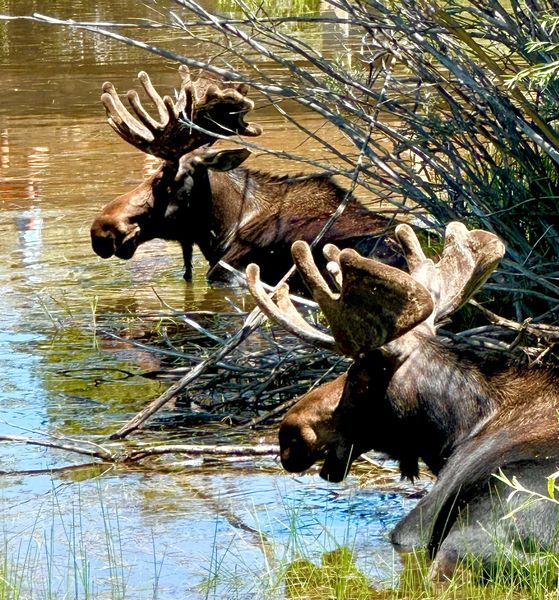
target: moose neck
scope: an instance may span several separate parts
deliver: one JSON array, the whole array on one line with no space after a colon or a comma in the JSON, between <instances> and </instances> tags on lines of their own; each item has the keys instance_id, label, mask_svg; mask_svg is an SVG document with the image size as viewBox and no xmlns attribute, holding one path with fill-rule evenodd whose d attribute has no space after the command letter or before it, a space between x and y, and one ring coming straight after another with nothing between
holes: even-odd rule
<instances>
[{"instance_id":1,"label":"moose neck","mask_svg":"<svg viewBox=\"0 0 559 600\"><path fill-rule=\"evenodd\" d=\"M383 414L377 421L382 424L391 421L390 427L382 427L375 449L386 452L400 461L401 475L412 478L418 475L417 461L420 457L434 474L438 474L455 447L481 422L492 413L499 400L499 394L491 383L490 377L457 351L450 348L439 338L417 335L417 345L402 362L395 362L389 357L383 356L375 368L392 374L381 405ZM375 353L377 362L380 353Z\"/></svg>"},{"instance_id":2,"label":"moose neck","mask_svg":"<svg viewBox=\"0 0 559 600\"><path fill-rule=\"evenodd\" d=\"M228 248L238 232L246 222L253 218L258 209L257 195L254 191L256 186L255 180L247 170L242 168L237 168L226 172L208 171L197 179L195 193L196 197L192 204L197 206L197 215L192 221L192 241L197 244L210 266L214 266Z\"/></svg>"}]
</instances>

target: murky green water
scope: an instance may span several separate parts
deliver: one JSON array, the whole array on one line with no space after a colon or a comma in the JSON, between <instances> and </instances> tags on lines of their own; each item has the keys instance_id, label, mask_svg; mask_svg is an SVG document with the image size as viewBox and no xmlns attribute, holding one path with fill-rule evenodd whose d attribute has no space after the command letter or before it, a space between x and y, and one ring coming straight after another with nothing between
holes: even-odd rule
<instances>
[{"instance_id":1,"label":"murky green water","mask_svg":"<svg viewBox=\"0 0 559 600\"><path fill-rule=\"evenodd\" d=\"M56 435L101 441L169 385L134 374L161 368L162 357L103 334L106 325L123 336L140 341L163 328L171 307L177 310L231 310L231 302L243 306L242 290L207 289L204 260L197 256L193 285L183 283L179 248L158 240L142 246L132 261L100 260L90 249L89 226L97 210L113 197L131 188L153 168L153 160L123 143L107 126L99 98L102 81L111 80L121 89L129 89L138 70L146 69L163 90L176 84L176 66L154 56L87 33L23 21L0 22L0 321L0 435ZM409 507L398 493L359 488L356 478L340 486L327 485L314 474L299 478L285 476L273 460L261 460L244 467L239 464L204 467L193 460L176 473L133 472L115 469L5 475L0 478L1 543L8 562L8 579L30 598L94 597L161 598L256 597L260 579L272 578L269 548L277 559L293 556L293 528L313 558L345 542L356 551L359 566L375 580L384 580L392 570L393 555L385 534ZM132 19L154 19L167 3L62 1L0 0L0 15L27 15L37 11L59 17L122 22ZM6 442L0 448L1 471L53 469L83 460L75 456ZM261 103L254 118L265 126L265 144L309 153L317 151ZM210 47L203 37L186 40L159 29L139 33L202 58ZM203 439L204 431L172 426L175 413L167 413L166 430L150 427L150 441ZM305 35L333 52L347 31L310 29ZM280 171L290 167L265 156L252 159L252 167ZM233 10L228 5L205 2L210 9ZM321 3L309 2L306 10L323 10ZM209 580L207 591L198 586Z\"/></svg>"}]
</instances>

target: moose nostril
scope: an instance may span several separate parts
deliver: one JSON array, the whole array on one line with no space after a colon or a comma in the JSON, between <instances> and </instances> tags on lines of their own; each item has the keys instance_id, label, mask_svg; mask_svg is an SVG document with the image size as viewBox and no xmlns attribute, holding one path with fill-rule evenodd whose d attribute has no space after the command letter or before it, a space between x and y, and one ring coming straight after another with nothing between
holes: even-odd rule
<instances>
[{"instance_id":1,"label":"moose nostril","mask_svg":"<svg viewBox=\"0 0 559 600\"><path fill-rule=\"evenodd\" d=\"M114 238L111 236L98 236L92 232L91 238L92 242L92 247L95 253L102 258L109 258L114 255L115 251L115 247Z\"/></svg>"}]
</instances>

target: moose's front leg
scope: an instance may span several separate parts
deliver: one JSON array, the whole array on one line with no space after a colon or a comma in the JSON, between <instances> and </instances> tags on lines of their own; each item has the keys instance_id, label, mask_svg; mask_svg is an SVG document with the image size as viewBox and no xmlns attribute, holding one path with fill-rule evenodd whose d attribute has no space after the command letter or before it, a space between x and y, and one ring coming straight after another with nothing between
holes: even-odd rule
<instances>
[{"instance_id":1,"label":"moose's front leg","mask_svg":"<svg viewBox=\"0 0 559 600\"><path fill-rule=\"evenodd\" d=\"M191 282L193 274L192 261L193 251L192 244L182 244L182 250L184 266L185 271L183 277L187 282Z\"/></svg>"}]
</instances>

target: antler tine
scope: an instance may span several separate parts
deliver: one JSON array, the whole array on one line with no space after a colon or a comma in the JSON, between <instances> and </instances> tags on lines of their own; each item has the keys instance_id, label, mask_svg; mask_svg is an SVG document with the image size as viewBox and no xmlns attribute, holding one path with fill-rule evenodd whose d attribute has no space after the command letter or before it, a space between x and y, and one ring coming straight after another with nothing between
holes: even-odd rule
<instances>
[{"instance_id":1,"label":"antler tine","mask_svg":"<svg viewBox=\"0 0 559 600\"><path fill-rule=\"evenodd\" d=\"M323 249L323 255L327 258L328 262L326 267L333 279L338 291L341 291L343 278L340 267L339 262L340 249L333 244L326 244Z\"/></svg>"},{"instance_id":2,"label":"antler tine","mask_svg":"<svg viewBox=\"0 0 559 600\"><path fill-rule=\"evenodd\" d=\"M139 99L138 93L134 90L129 90L127 94L128 100L134 111L139 118L140 122L146 126L150 131L157 129L161 124L152 118L143 107ZM164 120L165 124L169 121L169 117L166 112L166 117L162 121ZM166 109L165 105L162 100L163 109Z\"/></svg>"},{"instance_id":3,"label":"antler tine","mask_svg":"<svg viewBox=\"0 0 559 600\"><path fill-rule=\"evenodd\" d=\"M294 306L289 297L289 288L287 284L280 285L274 294L275 302L265 290L260 280L260 270L258 265L251 263L246 268L247 283L250 291L262 312L272 320L283 326L287 330L303 340L330 350L335 349L335 342L333 337L320 331L306 322Z\"/></svg>"},{"instance_id":4,"label":"antler tine","mask_svg":"<svg viewBox=\"0 0 559 600\"><path fill-rule=\"evenodd\" d=\"M190 112L190 106L187 110L187 98L186 89L190 89L192 84L192 80L189 68L185 65L180 65L178 70L181 81L180 89L177 95L177 100L176 104L177 110L182 111Z\"/></svg>"},{"instance_id":5,"label":"antler tine","mask_svg":"<svg viewBox=\"0 0 559 600\"><path fill-rule=\"evenodd\" d=\"M395 230L395 236L403 251L409 271L411 277L423 285L430 293L435 307L439 304L441 294L440 281L435 264L432 260L427 258L422 248L418 238L414 230L408 224L399 224ZM428 325L435 330L435 320L436 312L434 309L428 320Z\"/></svg>"},{"instance_id":6,"label":"antler tine","mask_svg":"<svg viewBox=\"0 0 559 600\"><path fill-rule=\"evenodd\" d=\"M106 111L110 125L125 141L146 152L163 159L173 161L190 151L203 145L215 142L216 138L212 133L227 136L235 134L247 136L256 136L262 134L262 129L254 123L247 123L244 119L246 114L254 108L254 103L245 96L248 85L228 82L224 83L206 76L193 80L187 67L182 64L178 71L181 78L181 87L174 100L168 96L161 97L154 87L147 73L141 71L138 76L146 94L158 111L158 120L152 117L143 106L136 91L130 90L127 95L131 107L131 111L124 106L111 82L104 83L101 99ZM202 128L211 133L205 133L192 125Z\"/></svg>"},{"instance_id":7,"label":"antler tine","mask_svg":"<svg viewBox=\"0 0 559 600\"><path fill-rule=\"evenodd\" d=\"M395 234L399 243L403 250L410 273L412 273L421 267L422 264L427 260L417 236L412 228L406 224L399 224L395 230Z\"/></svg>"},{"instance_id":8,"label":"antler tine","mask_svg":"<svg viewBox=\"0 0 559 600\"><path fill-rule=\"evenodd\" d=\"M312 295L314 299L318 303L325 314L335 309L338 295L333 293L330 289L316 265L309 245L305 242L300 240L293 243L291 250L294 261L300 274Z\"/></svg>"},{"instance_id":9,"label":"antler tine","mask_svg":"<svg viewBox=\"0 0 559 600\"><path fill-rule=\"evenodd\" d=\"M334 244L328 243L323 248L323 252L324 256L329 260L327 261L339 263L339 257L341 252L339 248Z\"/></svg>"},{"instance_id":10,"label":"antler tine","mask_svg":"<svg viewBox=\"0 0 559 600\"><path fill-rule=\"evenodd\" d=\"M441 295L436 311L436 320L440 320L456 311L470 299L496 268L505 253L505 247L502 241L494 234L481 230L468 230L464 224L457 222L452 222L447 225L445 236L445 242L442 255L437 267L440 279Z\"/></svg>"},{"instance_id":11,"label":"antler tine","mask_svg":"<svg viewBox=\"0 0 559 600\"><path fill-rule=\"evenodd\" d=\"M151 118L138 101L137 104L139 111L134 104L133 107L141 120L146 119L146 124L154 129L165 127L169 121L170 117L176 117L173 103L169 108L154 87L148 74L144 71L139 71L138 77L148 97L153 103L157 109L159 116L159 123ZM138 100L137 94L133 89L128 93L129 101L131 93Z\"/></svg>"}]
</instances>

